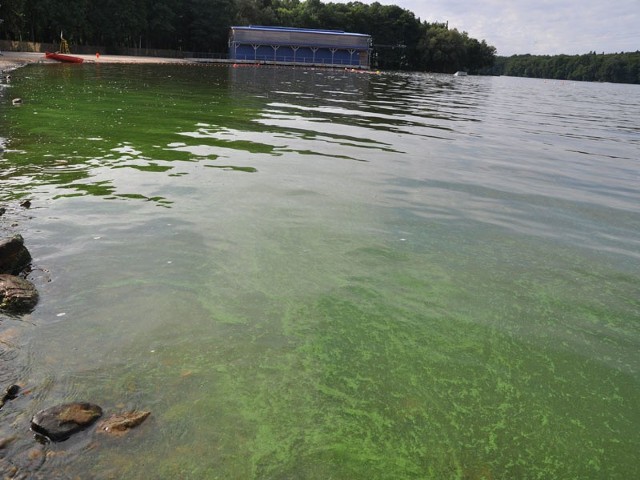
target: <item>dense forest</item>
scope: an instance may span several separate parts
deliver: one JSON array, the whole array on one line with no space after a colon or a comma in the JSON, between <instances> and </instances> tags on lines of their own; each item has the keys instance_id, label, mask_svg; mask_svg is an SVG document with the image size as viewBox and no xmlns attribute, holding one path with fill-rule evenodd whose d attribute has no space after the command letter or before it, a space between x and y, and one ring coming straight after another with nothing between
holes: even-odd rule
<instances>
[{"instance_id":1,"label":"dense forest","mask_svg":"<svg viewBox=\"0 0 640 480\"><path fill-rule=\"evenodd\" d=\"M61 29L72 46L96 46L106 53L117 53L120 48L162 49L211 55L226 55L229 27L233 25L263 25L331 29L370 34L374 42L373 65L378 68L452 73L461 69L473 73L573 80L640 83L640 52L631 53L540 56L536 55L516 55L509 57L497 57L495 48L443 23L429 23L418 18L410 11L394 5L366 4L358 1L346 3L324 3L319 0L8 0L2 0L0 7L0 39L50 43L58 43Z\"/></svg>"},{"instance_id":2,"label":"dense forest","mask_svg":"<svg viewBox=\"0 0 640 480\"><path fill-rule=\"evenodd\" d=\"M463 70L473 73L494 64L495 48L443 23L428 23L420 20L410 11L393 5L365 4L361 2L339 3L324 3L319 0L27 0L1 0L0 17L5 20L0 26L0 39L53 43L58 42L61 29L71 45L90 45L104 47L106 53L116 53L121 47L136 47L146 49L167 49L205 53L226 53L229 27L233 25L263 25L331 29L370 34L374 43L373 64L379 68L444 72Z\"/></svg>"},{"instance_id":3,"label":"dense forest","mask_svg":"<svg viewBox=\"0 0 640 480\"><path fill-rule=\"evenodd\" d=\"M484 69L482 73L489 74L541 78L587 81L591 81L640 84L640 50L632 53L598 54L593 52L583 55L563 55L549 56L515 55L511 57L497 57L493 66Z\"/></svg>"}]
</instances>

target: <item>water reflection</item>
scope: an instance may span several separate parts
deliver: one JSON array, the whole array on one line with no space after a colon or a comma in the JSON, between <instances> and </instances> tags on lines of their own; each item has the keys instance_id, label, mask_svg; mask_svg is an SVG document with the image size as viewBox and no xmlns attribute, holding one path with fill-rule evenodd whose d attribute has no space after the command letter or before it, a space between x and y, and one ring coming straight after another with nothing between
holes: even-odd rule
<instances>
[{"instance_id":1,"label":"water reflection","mask_svg":"<svg viewBox=\"0 0 640 480\"><path fill-rule=\"evenodd\" d=\"M257 155L301 154L370 161L371 150L391 154L414 153L398 147L397 135L445 140L455 139L455 122L479 120L472 115L485 95L486 83L474 86L473 102L461 83L432 76L396 75L390 82L376 75L345 71L264 69L254 68L226 69L173 67L158 75L152 67L129 67L129 75L102 65L84 69L51 69L32 67L21 87L30 102L15 119L33 127L14 132L11 151L5 154L5 162L10 164L11 179L24 175L27 183L66 186L76 191L68 194L91 193L86 181L76 186L74 182L92 177L96 168L131 168L153 172L165 172L176 168L175 162L238 158L241 152ZM95 195L106 195L107 181L93 182ZM179 87L201 77L207 81L186 91ZM237 166L258 171L257 164L248 166L245 159ZM16 199L25 194L14 188L12 193ZM23 141L30 146L28 152L19 147ZM207 143L183 142L187 137ZM119 195L118 188L111 184L112 193ZM216 120L225 118L224 126Z\"/></svg>"},{"instance_id":2,"label":"water reflection","mask_svg":"<svg viewBox=\"0 0 640 480\"><path fill-rule=\"evenodd\" d=\"M24 79L11 87L26 100L24 107L6 112L11 141L2 157L2 178L13 185L0 194L5 201L26 197L33 188L55 189L55 198L90 194L111 199L145 199L166 207L174 203L167 180L194 170L188 163L201 163L212 171L257 172L272 167L274 158L344 160L375 164L365 172L372 178L393 171L388 181L395 201L402 201L397 186L421 182L428 186L420 209L449 206L448 215L499 225L529 234L583 237L584 245L593 245L594 238L580 221L577 231L560 228L566 215L598 217L602 206L623 212L626 223L639 204L633 131L634 99L622 105L615 93L596 103L592 86L567 82L538 82L510 79L414 74L381 74L336 70L281 69L256 67L228 68L193 66L129 66L125 69L102 65L80 69L31 67L24 70ZM138 185L161 182L165 187L132 192L122 171L135 171ZM416 206L416 192L409 186L405 193ZM536 205L544 212L521 215ZM601 248L619 248L597 242ZM522 209L511 208L524 201Z\"/></svg>"},{"instance_id":3,"label":"water reflection","mask_svg":"<svg viewBox=\"0 0 640 480\"><path fill-rule=\"evenodd\" d=\"M628 453L637 447L637 323L639 199L633 127L626 126L640 100L620 87L567 85L515 79L291 69L88 65L79 73L33 66L20 72L24 107L11 111L8 150L2 155L2 201L29 195L35 205L29 212L12 208L7 217L16 222L51 281L38 282L43 299L29 318L0 317L1 381L14 382L9 370L32 390L2 415L0 438L17 437L0 458L12 458L23 472L101 478L465 478L588 478L596 466L610 478L629 478L637 467ZM67 449L54 445L34 464L29 462L33 441L20 424L42 406L76 397L100 402L107 409L151 409L153 420L123 443L95 442L90 431ZM621 106L621 91L631 107Z\"/></svg>"}]
</instances>

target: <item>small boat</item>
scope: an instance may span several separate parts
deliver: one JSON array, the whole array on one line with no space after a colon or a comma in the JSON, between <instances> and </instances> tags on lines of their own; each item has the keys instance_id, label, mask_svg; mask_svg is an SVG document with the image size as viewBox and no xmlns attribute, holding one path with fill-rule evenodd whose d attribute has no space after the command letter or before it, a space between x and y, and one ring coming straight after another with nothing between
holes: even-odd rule
<instances>
[{"instance_id":1,"label":"small boat","mask_svg":"<svg viewBox=\"0 0 640 480\"><path fill-rule=\"evenodd\" d=\"M66 54L46 52L45 54L45 58L55 60L62 62L73 63L82 63L85 59L78 57Z\"/></svg>"},{"instance_id":2,"label":"small boat","mask_svg":"<svg viewBox=\"0 0 640 480\"><path fill-rule=\"evenodd\" d=\"M466 71L458 71L454 73L454 76L458 77L459 76L466 76L468 75Z\"/></svg>"}]
</instances>

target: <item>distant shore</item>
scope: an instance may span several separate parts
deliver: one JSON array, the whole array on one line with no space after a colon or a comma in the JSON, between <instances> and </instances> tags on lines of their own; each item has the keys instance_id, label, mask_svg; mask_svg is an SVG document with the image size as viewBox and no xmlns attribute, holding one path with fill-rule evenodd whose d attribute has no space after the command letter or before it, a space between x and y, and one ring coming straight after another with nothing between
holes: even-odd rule
<instances>
[{"instance_id":1,"label":"distant shore","mask_svg":"<svg viewBox=\"0 0 640 480\"><path fill-rule=\"evenodd\" d=\"M193 63L189 60L172 58L152 57L113 55L98 55L75 54L73 55L82 58L88 63L103 63L107 64L120 63L136 64L139 63L164 64L173 63ZM46 59L43 53L4 51L0 54L0 70L7 71L17 68L24 65L35 63L59 63L55 61Z\"/></svg>"}]
</instances>

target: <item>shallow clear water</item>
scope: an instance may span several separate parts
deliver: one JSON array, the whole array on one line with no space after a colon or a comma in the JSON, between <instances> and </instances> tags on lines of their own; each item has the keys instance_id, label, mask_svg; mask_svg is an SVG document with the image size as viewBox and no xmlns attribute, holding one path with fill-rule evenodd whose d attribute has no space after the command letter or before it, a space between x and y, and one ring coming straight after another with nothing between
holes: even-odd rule
<instances>
[{"instance_id":1,"label":"shallow clear water","mask_svg":"<svg viewBox=\"0 0 640 480\"><path fill-rule=\"evenodd\" d=\"M22 317L0 316L0 384L21 383L26 393L0 410L0 438L16 437L0 454L2 469L12 466L48 478L220 478L395 479L632 478L637 471L636 452L640 450L640 126L640 88L632 86L519 79L264 68L193 66L31 66L14 72L11 86L4 89L0 134L8 139L0 160L0 201L8 210L1 220L3 235L21 232L35 260L31 276L42 296L34 313ZM71 399L97 402L109 413L135 408L151 410L152 416L124 439L108 439L91 430L59 444L39 445L28 432L29 418L38 410ZM16 95L25 100L19 108L7 106ZM28 197L31 209L18 207Z\"/></svg>"}]
</instances>

